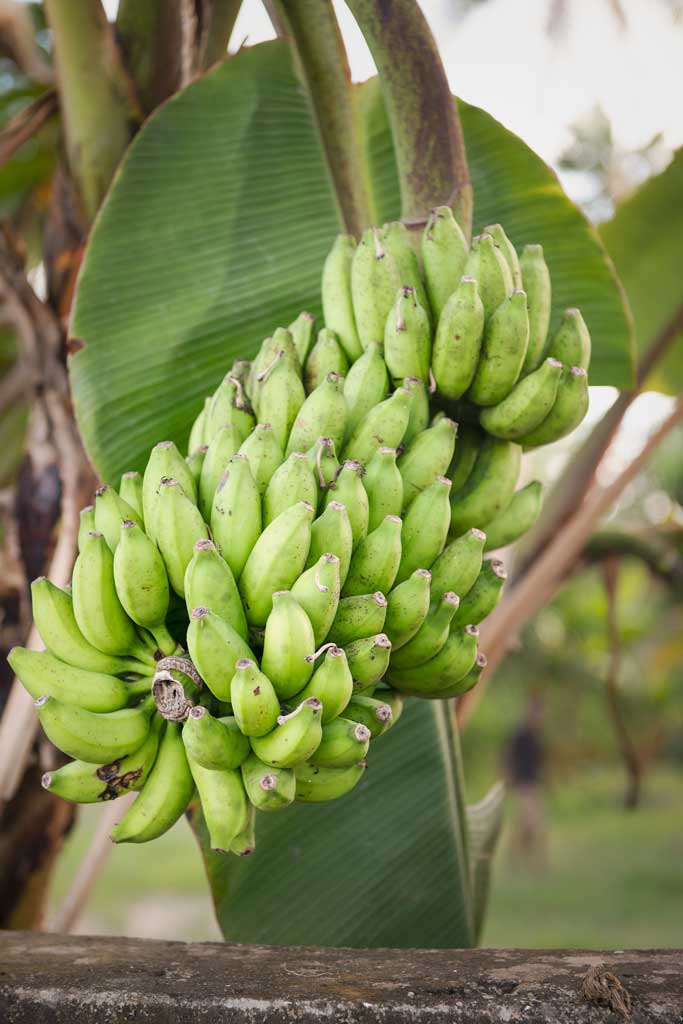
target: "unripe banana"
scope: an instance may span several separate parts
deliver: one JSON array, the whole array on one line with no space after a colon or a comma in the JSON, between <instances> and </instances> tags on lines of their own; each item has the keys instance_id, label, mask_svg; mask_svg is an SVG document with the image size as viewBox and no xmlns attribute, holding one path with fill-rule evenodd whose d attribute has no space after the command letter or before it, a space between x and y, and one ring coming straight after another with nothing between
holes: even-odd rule
<instances>
[{"instance_id":1,"label":"unripe banana","mask_svg":"<svg viewBox=\"0 0 683 1024\"><path fill-rule=\"evenodd\" d=\"M240 443L250 434L254 427L256 421L245 396L242 381L228 373L215 392L207 409L202 442L210 446L218 431L225 426L233 427Z\"/></svg>"},{"instance_id":2,"label":"unripe banana","mask_svg":"<svg viewBox=\"0 0 683 1024\"><path fill-rule=\"evenodd\" d=\"M255 662L247 657L237 662L230 687L230 699L235 719L244 736L254 737L265 736L276 726L280 710L278 698L272 683L264 673L259 670Z\"/></svg>"},{"instance_id":3,"label":"unripe banana","mask_svg":"<svg viewBox=\"0 0 683 1024\"><path fill-rule=\"evenodd\" d=\"M482 569L471 589L462 599L452 624L454 629L469 624L476 626L492 612L498 603L507 574L501 561L494 559L484 561Z\"/></svg>"},{"instance_id":4,"label":"unripe banana","mask_svg":"<svg viewBox=\"0 0 683 1024\"><path fill-rule=\"evenodd\" d=\"M463 277L458 286L445 304L437 325L432 355L432 369L439 394L454 400L460 398L471 385L479 360L484 329L484 308L480 297L476 280L472 277Z\"/></svg>"},{"instance_id":5,"label":"unripe banana","mask_svg":"<svg viewBox=\"0 0 683 1024\"><path fill-rule=\"evenodd\" d=\"M95 491L95 530L103 535L112 553L116 550L120 537L121 524L123 520L134 520L138 526L142 527L142 519L132 507L118 495L114 488L104 484Z\"/></svg>"},{"instance_id":6,"label":"unripe banana","mask_svg":"<svg viewBox=\"0 0 683 1024\"><path fill-rule=\"evenodd\" d=\"M304 366L313 341L315 325L315 318L311 313L303 311L290 325L288 329L291 335L299 360L301 366ZM328 325L335 329L333 324Z\"/></svg>"},{"instance_id":7,"label":"unripe banana","mask_svg":"<svg viewBox=\"0 0 683 1024\"><path fill-rule=\"evenodd\" d=\"M525 292L517 290L504 300L490 318L484 335L478 367L466 397L476 404L486 406L496 405L509 394L519 377L527 349L529 334L529 325Z\"/></svg>"},{"instance_id":8,"label":"unripe banana","mask_svg":"<svg viewBox=\"0 0 683 1024\"><path fill-rule=\"evenodd\" d=\"M304 501L286 510L264 529L248 557L238 584L248 623L253 626L260 627L264 626L273 605L272 596L274 592L290 588L304 569L311 544L311 524L314 513L313 507Z\"/></svg>"},{"instance_id":9,"label":"unripe banana","mask_svg":"<svg viewBox=\"0 0 683 1024\"><path fill-rule=\"evenodd\" d=\"M382 355L382 347L379 341L369 343L361 356L350 368L344 382L344 395L347 407L347 415L345 435L348 439L371 410L386 398L389 388L389 379L386 364Z\"/></svg>"},{"instance_id":10,"label":"unripe banana","mask_svg":"<svg viewBox=\"0 0 683 1024\"><path fill-rule=\"evenodd\" d=\"M384 675L388 666L392 648L391 642L384 632L354 641L344 646L344 650L354 683L354 694L371 693Z\"/></svg>"},{"instance_id":11,"label":"unripe banana","mask_svg":"<svg viewBox=\"0 0 683 1024\"><path fill-rule=\"evenodd\" d=\"M527 295L527 304L530 329L528 346L522 370L523 374L529 373L539 365L543 357L550 322L552 307L552 291L550 275L543 254L543 247L539 245L525 245L520 262L522 277L522 283L515 286L524 289Z\"/></svg>"},{"instance_id":12,"label":"unripe banana","mask_svg":"<svg viewBox=\"0 0 683 1024\"><path fill-rule=\"evenodd\" d=\"M416 634L428 613L430 601L430 588L431 574L429 570L419 568L415 570L406 580L393 588L388 595L385 629L392 642L392 651L398 650Z\"/></svg>"},{"instance_id":13,"label":"unripe banana","mask_svg":"<svg viewBox=\"0 0 683 1024\"><path fill-rule=\"evenodd\" d=\"M452 480L452 494L454 494L464 486L474 466L485 436L476 425L466 424L459 424L454 456L446 475Z\"/></svg>"},{"instance_id":14,"label":"unripe banana","mask_svg":"<svg viewBox=\"0 0 683 1024\"><path fill-rule=\"evenodd\" d=\"M396 724L401 717L405 703L404 698L398 691L390 688L382 688L377 690L378 696L384 703L388 704L391 709L393 717L390 726Z\"/></svg>"},{"instance_id":15,"label":"unripe banana","mask_svg":"<svg viewBox=\"0 0 683 1024\"><path fill-rule=\"evenodd\" d=\"M272 427L269 423L259 423L241 446L238 453L247 457L255 483L261 496L263 496L273 474L283 461L283 454Z\"/></svg>"},{"instance_id":16,"label":"unripe banana","mask_svg":"<svg viewBox=\"0 0 683 1024\"><path fill-rule=\"evenodd\" d=\"M391 515L385 517L378 527L361 540L353 552L349 569L342 591L344 597L366 594L375 591L388 592L392 587L402 559L402 543L401 536L403 524L399 516Z\"/></svg>"},{"instance_id":17,"label":"unripe banana","mask_svg":"<svg viewBox=\"0 0 683 1024\"><path fill-rule=\"evenodd\" d=\"M525 450L556 441L570 433L581 423L588 409L589 399L587 373L582 367L573 367L569 370L565 370L560 379L556 398L552 408L546 417L536 428L521 439Z\"/></svg>"},{"instance_id":18,"label":"unripe banana","mask_svg":"<svg viewBox=\"0 0 683 1024\"><path fill-rule=\"evenodd\" d=\"M147 737L139 748L131 754L106 764L95 764L79 760L72 761L60 768L44 774L40 784L50 792L65 799L79 803L97 803L113 800L126 793L140 790L145 783L156 759L159 744L165 721L157 714L153 719Z\"/></svg>"},{"instance_id":19,"label":"unripe banana","mask_svg":"<svg viewBox=\"0 0 683 1024\"><path fill-rule=\"evenodd\" d=\"M35 702L41 724L51 742L70 757L93 763L115 760L135 751L141 746L148 734L154 704L151 698L132 708L126 708L107 713L96 713L74 704L69 704L48 695L42 695Z\"/></svg>"},{"instance_id":20,"label":"unripe banana","mask_svg":"<svg viewBox=\"0 0 683 1024\"><path fill-rule=\"evenodd\" d=\"M299 410L286 443L286 454L289 455L293 452L307 452L321 436L331 437L336 449L340 451L344 439L347 412L344 394L344 378L336 373L328 373L319 385L312 391Z\"/></svg>"},{"instance_id":21,"label":"unripe banana","mask_svg":"<svg viewBox=\"0 0 683 1024\"><path fill-rule=\"evenodd\" d=\"M478 631L477 627L468 625L463 629L452 628L447 641L436 656L417 667L401 670L390 668L388 676L392 687L407 695L418 696L425 694L431 694L436 690L450 688L468 673L476 662Z\"/></svg>"},{"instance_id":22,"label":"unripe banana","mask_svg":"<svg viewBox=\"0 0 683 1024\"><path fill-rule=\"evenodd\" d=\"M431 330L428 312L418 302L414 288L402 286L388 315L384 331L384 358L391 377L397 383L407 376L413 376L425 380L429 374L431 350Z\"/></svg>"},{"instance_id":23,"label":"unripe banana","mask_svg":"<svg viewBox=\"0 0 683 1024\"><path fill-rule=\"evenodd\" d=\"M400 515L403 505L404 486L402 476L396 463L397 455L396 448L380 447L371 458L362 481L368 497L369 511L368 530L372 531L377 528L388 515Z\"/></svg>"},{"instance_id":24,"label":"unripe banana","mask_svg":"<svg viewBox=\"0 0 683 1024\"><path fill-rule=\"evenodd\" d=\"M253 806L258 810L269 811L282 809L292 803L295 796L296 782L293 770L289 768L278 768L265 764L252 752L241 767L242 779L248 797Z\"/></svg>"},{"instance_id":25,"label":"unripe banana","mask_svg":"<svg viewBox=\"0 0 683 1024\"><path fill-rule=\"evenodd\" d=\"M411 395L405 387L399 387L391 396L372 408L354 430L346 443L343 453L344 460L355 460L366 465L378 447L398 447L403 440L409 424L411 404Z\"/></svg>"},{"instance_id":26,"label":"unripe banana","mask_svg":"<svg viewBox=\"0 0 683 1024\"><path fill-rule=\"evenodd\" d=\"M203 406L193 422L188 439L188 452L192 452L201 446L205 444L205 429L207 414L211 401L211 396L207 396L204 400Z\"/></svg>"},{"instance_id":27,"label":"unripe banana","mask_svg":"<svg viewBox=\"0 0 683 1024\"><path fill-rule=\"evenodd\" d=\"M306 452L310 467L314 473L319 491L318 509L323 506L327 488L336 479L341 467L336 455L334 440L329 437L322 436L317 438L316 443Z\"/></svg>"},{"instance_id":28,"label":"unripe banana","mask_svg":"<svg viewBox=\"0 0 683 1024\"><path fill-rule=\"evenodd\" d=\"M429 397L428 390L423 380L416 377L405 377L401 386L408 393L409 403L409 415L408 424L401 445L406 446L412 442L416 436L428 427L430 419Z\"/></svg>"},{"instance_id":29,"label":"unripe banana","mask_svg":"<svg viewBox=\"0 0 683 1024\"><path fill-rule=\"evenodd\" d=\"M239 359L234 361L230 370L230 376L241 384L242 388L246 389L250 371L252 364L250 360ZM301 316L305 316L309 314L301 314ZM290 334L292 332L290 326Z\"/></svg>"},{"instance_id":30,"label":"unripe banana","mask_svg":"<svg viewBox=\"0 0 683 1024\"><path fill-rule=\"evenodd\" d=\"M213 503L216 490L233 456L238 452L243 441L241 434L233 424L228 424L218 428L214 434L205 454L198 486L198 494L199 508L206 521L210 520Z\"/></svg>"},{"instance_id":31,"label":"unripe banana","mask_svg":"<svg viewBox=\"0 0 683 1024\"><path fill-rule=\"evenodd\" d=\"M194 544L199 540L208 538L208 530L199 510L192 500L187 496L178 482L173 479L164 479L159 486L159 499L156 509L157 543L165 564L170 584L179 597L184 597L184 578L186 570L194 554Z\"/></svg>"},{"instance_id":32,"label":"unripe banana","mask_svg":"<svg viewBox=\"0 0 683 1024\"><path fill-rule=\"evenodd\" d=\"M363 760L358 763L346 768L335 768L315 767L306 762L295 767L294 771L296 779L296 800L300 802L314 803L327 801L340 798L352 790L360 780L365 769L367 763Z\"/></svg>"},{"instance_id":33,"label":"unripe banana","mask_svg":"<svg viewBox=\"0 0 683 1024\"><path fill-rule=\"evenodd\" d=\"M318 489L316 480L307 455L303 452L293 451L275 472L266 489L263 501L263 525L267 526L283 512L302 500L316 507L318 499Z\"/></svg>"},{"instance_id":34,"label":"unripe banana","mask_svg":"<svg viewBox=\"0 0 683 1024\"><path fill-rule=\"evenodd\" d=\"M315 647L319 646L328 634L335 618L339 604L340 590L340 559L332 553L324 553L315 564L301 574L291 589L291 594L306 613L313 629Z\"/></svg>"},{"instance_id":35,"label":"unripe banana","mask_svg":"<svg viewBox=\"0 0 683 1024\"><path fill-rule=\"evenodd\" d=\"M423 283L416 249L411 238L411 234L407 227L400 221L385 223L380 232L380 237L384 248L394 259L398 268L401 285L413 287L418 303L430 316L429 300Z\"/></svg>"},{"instance_id":36,"label":"unripe banana","mask_svg":"<svg viewBox=\"0 0 683 1024\"><path fill-rule=\"evenodd\" d=\"M215 492L211 515L211 530L213 538L235 579L239 578L249 555L261 533L262 518L260 493L246 456L238 454L232 458Z\"/></svg>"},{"instance_id":37,"label":"unripe banana","mask_svg":"<svg viewBox=\"0 0 683 1024\"><path fill-rule=\"evenodd\" d=\"M62 662L49 652L29 650L21 647L13 647L6 660L29 694L35 699L43 695L53 697L65 704L74 705L92 712L103 713L117 711L126 707L141 696L149 692L150 682L148 677L143 677L134 683L126 682L108 674L80 669Z\"/></svg>"},{"instance_id":38,"label":"unripe banana","mask_svg":"<svg viewBox=\"0 0 683 1024\"><path fill-rule=\"evenodd\" d=\"M229 853L233 841L246 828L248 821L248 812L247 799L240 770L225 770L219 771L207 770L188 757L189 766L201 801L203 815L209 833L210 849Z\"/></svg>"},{"instance_id":39,"label":"unripe banana","mask_svg":"<svg viewBox=\"0 0 683 1024\"><path fill-rule=\"evenodd\" d=\"M398 651L392 653L391 664L391 671L413 668L428 661L438 653L448 640L450 626L458 609L459 597L451 592L446 592L438 603L433 604L422 625L413 638Z\"/></svg>"},{"instance_id":40,"label":"unripe banana","mask_svg":"<svg viewBox=\"0 0 683 1024\"><path fill-rule=\"evenodd\" d=\"M502 513L487 524L486 535L485 551L490 551L510 545L526 533L534 524L540 514L542 498L542 484L538 481L532 481L523 488L516 492L507 508Z\"/></svg>"},{"instance_id":41,"label":"unripe banana","mask_svg":"<svg viewBox=\"0 0 683 1024\"><path fill-rule=\"evenodd\" d=\"M145 842L157 838L171 828L184 812L193 795L194 785L181 736L181 727L178 723L168 721L160 742L158 754L151 772L138 796L121 821L113 828L111 837L114 842Z\"/></svg>"},{"instance_id":42,"label":"unripe banana","mask_svg":"<svg viewBox=\"0 0 683 1024\"><path fill-rule=\"evenodd\" d=\"M366 535L368 530L369 516L369 504L367 495L362 483L363 467L359 461L349 459L344 462L337 477L328 487L325 498L325 507L334 502L343 504L346 510L351 525L354 549ZM343 564L342 555L334 548L326 548L338 555Z\"/></svg>"},{"instance_id":43,"label":"unripe banana","mask_svg":"<svg viewBox=\"0 0 683 1024\"><path fill-rule=\"evenodd\" d=\"M119 491L120 497L135 510L142 524L143 522L142 477L138 471L130 471L122 474L120 482Z\"/></svg>"},{"instance_id":44,"label":"unripe banana","mask_svg":"<svg viewBox=\"0 0 683 1024\"><path fill-rule=\"evenodd\" d=\"M364 724L339 717L330 723L323 726L321 742L315 751L308 760L309 764L318 767L325 767L344 768L355 764L367 755L371 735L370 731Z\"/></svg>"},{"instance_id":45,"label":"unripe banana","mask_svg":"<svg viewBox=\"0 0 683 1024\"><path fill-rule=\"evenodd\" d=\"M206 445L202 445L186 456L186 462L195 482L195 486L199 489L201 475L208 448Z\"/></svg>"},{"instance_id":46,"label":"unripe banana","mask_svg":"<svg viewBox=\"0 0 683 1024\"><path fill-rule=\"evenodd\" d=\"M117 657L103 653L89 643L81 633L74 615L71 594L57 587L44 577L38 577L31 585L33 619L45 645L55 657L68 664L85 670L113 675L130 672L149 671L148 666L126 657Z\"/></svg>"},{"instance_id":47,"label":"unripe banana","mask_svg":"<svg viewBox=\"0 0 683 1024\"><path fill-rule=\"evenodd\" d=\"M324 263L322 277L322 301L324 321L329 328L335 331L350 362L354 362L363 353L356 326L351 291L351 267L356 245L355 239L349 235L338 235Z\"/></svg>"},{"instance_id":48,"label":"unripe banana","mask_svg":"<svg viewBox=\"0 0 683 1024\"><path fill-rule=\"evenodd\" d=\"M248 635L248 629L242 603L232 571L228 565L218 553L214 544L208 540L200 540L194 544L194 553L185 573L184 588L188 614L196 607L207 607L230 625L246 642Z\"/></svg>"},{"instance_id":49,"label":"unripe banana","mask_svg":"<svg viewBox=\"0 0 683 1024\"><path fill-rule=\"evenodd\" d=\"M384 335L384 326L397 292L402 283L398 266L393 256L384 248L377 228L370 228L364 232L354 254L351 269L351 288L354 316L361 344L364 349L373 342L381 341Z\"/></svg>"},{"instance_id":50,"label":"unripe banana","mask_svg":"<svg viewBox=\"0 0 683 1024\"><path fill-rule=\"evenodd\" d=\"M84 544L89 533L96 531L95 520L95 510L94 505L84 507L80 512L79 517L79 526L77 544L79 552L82 551Z\"/></svg>"},{"instance_id":51,"label":"unripe banana","mask_svg":"<svg viewBox=\"0 0 683 1024\"><path fill-rule=\"evenodd\" d=\"M483 409L480 416L480 423L489 434L508 440L520 440L542 423L551 410L555 401L563 367L561 363L553 357L549 357L536 369L520 380L499 404Z\"/></svg>"},{"instance_id":52,"label":"unripe banana","mask_svg":"<svg viewBox=\"0 0 683 1024\"><path fill-rule=\"evenodd\" d=\"M588 370L591 356L591 338L587 327L579 309L575 308L569 308L564 311L562 320L559 327L549 343L548 355L553 356L568 367L578 367Z\"/></svg>"},{"instance_id":53,"label":"unripe banana","mask_svg":"<svg viewBox=\"0 0 683 1024\"><path fill-rule=\"evenodd\" d=\"M243 733L234 717L214 718L204 706L198 705L191 708L183 727L182 737L189 758L210 771L233 770L239 767L250 754L250 745L248 737Z\"/></svg>"},{"instance_id":54,"label":"unripe banana","mask_svg":"<svg viewBox=\"0 0 683 1024\"><path fill-rule=\"evenodd\" d=\"M492 237L494 242L507 264L511 275L513 288L522 288L522 274L520 266L520 262L514 246L506 234L503 228L500 224L495 224L485 228L484 232Z\"/></svg>"},{"instance_id":55,"label":"unripe banana","mask_svg":"<svg viewBox=\"0 0 683 1024\"><path fill-rule=\"evenodd\" d=\"M420 696L432 699L448 699L458 697L469 691L475 686L487 664L486 656L482 652L478 653L474 664L470 671L454 684L437 690L432 693L422 693Z\"/></svg>"},{"instance_id":56,"label":"unripe banana","mask_svg":"<svg viewBox=\"0 0 683 1024\"><path fill-rule=\"evenodd\" d=\"M288 590L274 592L272 596L272 609L266 621L261 663L263 671L269 678L279 699L286 700L301 691L313 674L313 665L309 658L315 651L315 639L312 625L306 613Z\"/></svg>"},{"instance_id":57,"label":"unripe banana","mask_svg":"<svg viewBox=\"0 0 683 1024\"><path fill-rule=\"evenodd\" d=\"M315 653L314 659L324 652L324 660L316 669L310 681L298 696L300 700L315 698L322 703L322 721L325 725L344 711L353 693L353 680L345 653L341 648L329 643Z\"/></svg>"},{"instance_id":58,"label":"unripe banana","mask_svg":"<svg viewBox=\"0 0 683 1024\"><path fill-rule=\"evenodd\" d=\"M261 421L265 420L264 410L261 403L263 381L267 378L273 367L280 361L285 361L300 374L301 365L291 331L281 328L277 328L272 335L264 340L255 359L252 363L247 381L247 388L254 410Z\"/></svg>"},{"instance_id":59,"label":"unripe banana","mask_svg":"<svg viewBox=\"0 0 683 1024\"><path fill-rule=\"evenodd\" d=\"M114 579L119 600L129 617L139 626L149 630L162 654L169 655L175 651L177 645L165 625L169 604L169 584L164 562L156 546L143 531L137 522L124 520L120 528L121 538L114 555Z\"/></svg>"},{"instance_id":60,"label":"unripe banana","mask_svg":"<svg viewBox=\"0 0 683 1024\"><path fill-rule=\"evenodd\" d=\"M329 374L333 373L341 377L345 376L349 366L348 360L345 353L335 332L326 327L319 331L316 343L309 353L304 372L305 392L309 395L318 388Z\"/></svg>"},{"instance_id":61,"label":"unripe banana","mask_svg":"<svg viewBox=\"0 0 683 1024\"><path fill-rule=\"evenodd\" d=\"M243 828L233 839L230 844L229 852L242 857L250 855L255 852L256 846L256 836L255 832L256 816L256 809L247 799L247 807L246 822Z\"/></svg>"},{"instance_id":62,"label":"unripe banana","mask_svg":"<svg viewBox=\"0 0 683 1024\"><path fill-rule=\"evenodd\" d=\"M398 460L398 467L403 483L403 508L408 508L416 496L434 482L435 477L445 475L452 460L456 441L457 424L445 416L433 426L424 431L415 438Z\"/></svg>"},{"instance_id":63,"label":"unripe banana","mask_svg":"<svg viewBox=\"0 0 683 1024\"><path fill-rule=\"evenodd\" d=\"M306 398L298 367L294 366L291 360L286 359L283 352L281 358L274 362L264 374L262 379L259 402L260 421L268 420L273 429L273 434L281 451L285 450L292 427Z\"/></svg>"},{"instance_id":64,"label":"unripe banana","mask_svg":"<svg viewBox=\"0 0 683 1024\"><path fill-rule=\"evenodd\" d=\"M386 732L393 723L393 714L391 706L382 700L363 696L353 696L349 702L345 711L345 717L354 722L362 723L368 730L372 739L376 738Z\"/></svg>"},{"instance_id":65,"label":"unripe banana","mask_svg":"<svg viewBox=\"0 0 683 1024\"><path fill-rule=\"evenodd\" d=\"M520 446L513 442L487 437L482 444L477 460L464 486L451 495L451 536L458 536L473 526L481 528L506 508L512 498L519 474L522 450Z\"/></svg>"},{"instance_id":66,"label":"unripe banana","mask_svg":"<svg viewBox=\"0 0 683 1024\"><path fill-rule=\"evenodd\" d=\"M353 530L346 506L333 499L327 504L323 513L313 522L311 530L311 542L306 567L309 568L316 564L325 553L334 553L339 560L340 587L344 582L347 576L353 549Z\"/></svg>"},{"instance_id":67,"label":"unripe banana","mask_svg":"<svg viewBox=\"0 0 683 1024\"><path fill-rule=\"evenodd\" d=\"M334 620L330 627L329 634L334 643L340 647L359 639L381 632L384 627L387 609L387 600L382 592L377 592L344 597L340 600Z\"/></svg>"},{"instance_id":68,"label":"unripe banana","mask_svg":"<svg viewBox=\"0 0 683 1024\"><path fill-rule=\"evenodd\" d=\"M321 722L322 704L317 698L305 698L291 714L279 716L277 726L266 736L252 737L251 741L252 749L260 760L274 767L292 767L307 759L315 752L322 738L322 727Z\"/></svg>"},{"instance_id":69,"label":"unripe banana","mask_svg":"<svg viewBox=\"0 0 683 1024\"><path fill-rule=\"evenodd\" d=\"M477 281L479 294L484 308L485 320L488 321L503 302L509 297L513 290L512 276L506 261L491 235L485 233L473 239L471 251L464 268L463 276L474 277Z\"/></svg>"},{"instance_id":70,"label":"unripe banana","mask_svg":"<svg viewBox=\"0 0 683 1024\"><path fill-rule=\"evenodd\" d=\"M448 590L464 596L470 590L478 576L481 569L487 534L476 528L471 528L450 543L433 564L431 578L431 597L433 601L439 601Z\"/></svg>"},{"instance_id":71,"label":"unripe banana","mask_svg":"<svg viewBox=\"0 0 683 1024\"><path fill-rule=\"evenodd\" d=\"M177 481L189 499L195 503L197 495L193 474L173 442L165 441L154 446L151 451L143 478L143 515L145 526L145 531L152 540L157 541L156 513L160 495L160 487L162 479L173 479Z\"/></svg>"},{"instance_id":72,"label":"unripe banana","mask_svg":"<svg viewBox=\"0 0 683 1024\"><path fill-rule=\"evenodd\" d=\"M404 518L402 538L403 551L396 579L397 584L403 582L419 567L430 567L441 552L445 545L451 520L451 510L449 498L452 482L446 477L438 476L430 486L421 491L411 504Z\"/></svg>"},{"instance_id":73,"label":"unripe banana","mask_svg":"<svg viewBox=\"0 0 683 1024\"><path fill-rule=\"evenodd\" d=\"M435 322L439 319L446 303L457 287L467 261L468 251L467 241L450 208L446 206L434 208L430 216L422 236L422 259L427 291Z\"/></svg>"},{"instance_id":74,"label":"unripe banana","mask_svg":"<svg viewBox=\"0 0 683 1024\"><path fill-rule=\"evenodd\" d=\"M213 694L220 701L230 701L230 685L238 660L252 658L253 654L247 644L233 627L207 608L200 606L192 610L187 635L187 646L192 661Z\"/></svg>"}]
</instances>

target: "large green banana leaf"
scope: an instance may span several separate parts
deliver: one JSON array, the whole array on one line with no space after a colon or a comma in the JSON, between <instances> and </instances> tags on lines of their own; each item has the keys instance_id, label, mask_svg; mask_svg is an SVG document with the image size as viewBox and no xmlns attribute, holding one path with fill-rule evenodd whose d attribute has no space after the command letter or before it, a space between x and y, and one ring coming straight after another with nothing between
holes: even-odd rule
<instances>
[{"instance_id":1,"label":"large green banana leaf","mask_svg":"<svg viewBox=\"0 0 683 1024\"><path fill-rule=\"evenodd\" d=\"M112 480L124 470L142 467L151 444L168 437L182 442L206 392L215 387L235 356L248 356L275 326L288 323L304 307L318 313L320 266L339 224L330 183L306 97L293 72L286 42L271 42L241 52L174 97L151 117L129 150L94 227L79 280L71 328L72 336L83 346L69 361L78 420L91 458L104 478ZM557 307L580 303L596 340L592 382L629 384L631 361L629 324L618 287L595 234L561 190L552 172L518 139L482 110L461 106L476 198L475 224L479 227L499 219L510 229L514 242L543 241L551 264ZM396 175L386 121L375 85L359 90L368 121L370 163L380 218L397 215Z\"/></svg>"},{"instance_id":2,"label":"large green banana leaf","mask_svg":"<svg viewBox=\"0 0 683 1024\"><path fill-rule=\"evenodd\" d=\"M651 178L620 206L612 219L601 227L601 234L626 290L633 311L638 349L641 356L655 343L659 334L683 308L683 149L679 149L664 172ZM647 381L648 388L674 394L683 390L683 332L679 331L668 353Z\"/></svg>"}]
</instances>

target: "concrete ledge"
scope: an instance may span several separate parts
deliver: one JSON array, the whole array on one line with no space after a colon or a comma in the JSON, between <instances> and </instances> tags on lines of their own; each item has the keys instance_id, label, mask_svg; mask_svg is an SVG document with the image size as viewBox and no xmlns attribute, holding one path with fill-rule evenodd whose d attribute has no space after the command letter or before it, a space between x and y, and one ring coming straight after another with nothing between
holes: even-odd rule
<instances>
[{"instance_id":1,"label":"concrete ledge","mask_svg":"<svg viewBox=\"0 0 683 1024\"><path fill-rule=\"evenodd\" d=\"M98 937L78 937L3 931L0 935L0 1023L5 1024L115 1024L126 1021L160 1024L234 1024L285 1024L291 1022L349 1024L424 1022L431 1024L483 1024L615 1022L629 1019L629 1001L634 1024L683 1024L683 953L676 951L615 952L488 950L343 950L181 943Z\"/></svg>"}]
</instances>

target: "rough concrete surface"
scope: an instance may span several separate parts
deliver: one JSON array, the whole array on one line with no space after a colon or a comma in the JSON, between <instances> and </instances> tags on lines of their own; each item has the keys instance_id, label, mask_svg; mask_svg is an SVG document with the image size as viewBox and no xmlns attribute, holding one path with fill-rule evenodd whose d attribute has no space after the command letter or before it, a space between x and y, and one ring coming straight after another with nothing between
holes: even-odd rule
<instances>
[{"instance_id":1,"label":"rough concrete surface","mask_svg":"<svg viewBox=\"0 0 683 1024\"><path fill-rule=\"evenodd\" d=\"M0 935L0 1023L7 1024L109 1024L132 1021L148 1024L233 1024L285 1024L291 1022L349 1024L423 1022L430 1024L541 1024L615 1023L631 1018L634 1024L683 1024L683 953L674 950L612 952L495 950L350 950L180 943L106 937L79 937L4 931Z\"/></svg>"}]
</instances>

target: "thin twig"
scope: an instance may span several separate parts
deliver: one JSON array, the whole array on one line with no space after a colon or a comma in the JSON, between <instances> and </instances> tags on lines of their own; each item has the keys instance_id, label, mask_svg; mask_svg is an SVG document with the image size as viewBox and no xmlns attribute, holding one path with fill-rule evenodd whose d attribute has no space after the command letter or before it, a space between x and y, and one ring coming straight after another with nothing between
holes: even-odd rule
<instances>
[{"instance_id":1,"label":"thin twig","mask_svg":"<svg viewBox=\"0 0 683 1024\"><path fill-rule=\"evenodd\" d=\"M25 143L35 135L58 110L58 100L56 90L50 89L24 108L0 133L0 169L4 166Z\"/></svg>"}]
</instances>

